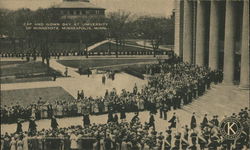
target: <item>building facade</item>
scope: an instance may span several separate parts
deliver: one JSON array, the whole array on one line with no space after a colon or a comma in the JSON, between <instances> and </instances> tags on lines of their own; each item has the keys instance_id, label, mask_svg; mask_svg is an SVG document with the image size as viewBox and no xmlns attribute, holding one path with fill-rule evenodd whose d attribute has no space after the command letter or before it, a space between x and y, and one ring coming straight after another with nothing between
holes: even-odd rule
<instances>
[{"instance_id":1,"label":"building facade","mask_svg":"<svg viewBox=\"0 0 250 150\"><path fill-rule=\"evenodd\" d=\"M249 0L175 0L175 53L181 57L185 62L192 63L197 65L210 67L213 70L223 69L223 83L228 85L233 84L237 76L240 83L240 87L249 89L249 16Z\"/></svg>"},{"instance_id":2,"label":"building facade","mask_svg":"<svg viewBox=\"0 0 250 150\"><path fill-rule=\"evenodd\" d=\"M62 16L62 18L67 18L72 19L80 17L98 16L105 16L105 9L97 6L93 4L88 0L63 0L60 4L56 5L55 8Z\"/></svg>"}]
</instances>

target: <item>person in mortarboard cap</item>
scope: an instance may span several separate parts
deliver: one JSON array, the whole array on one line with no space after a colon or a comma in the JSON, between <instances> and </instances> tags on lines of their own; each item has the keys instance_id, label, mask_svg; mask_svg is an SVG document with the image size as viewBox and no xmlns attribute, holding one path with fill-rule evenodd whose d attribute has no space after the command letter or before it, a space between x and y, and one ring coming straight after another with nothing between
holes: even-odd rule
<instances>
[{"instance_id":1,"label":"person in mortarboard cap","mask_svg":"<svg viewBox=\"0 0 250 150\"><path fill-rule=\"evenodd\" d=\"M208 122L207 115L208 114L205 114L203 120L201 124L202 129L206 126Z\"/></svg>"},{"instance_id":2,"label":"person in mortarboard cap","mask_svg":"<svg viewBox=\"0 0 250 150\"><path fill-rule=\"evenodd\" d=\"M32 118L29 120L29 134L33 136L36 132L38 130L36 128L37 126L35 122L35 120L36 119Z\"/></svg>"},{"instance_id":3,"label":"person in mortarboard cap","mask_svg":"<svg viewBox=\"0 0 250 150\"><path fill-rule=\"evenodd\" d=\"M214 118L214 125L218 127L219 126L218 115L215 115Z\"/></svg>"},{"instance_id":4,"label":"person in mortarboard cap","mask_svg":"<svg viewBox=\"0 0 250 150\"><path fill-rule=\"evenodd\" d=\"M155 120L153 114L150 115L149 123L149 127L153 127L154 130L155 128Z\"/></svg>"},{"instance_id":5,"label":"person in mortarboard cap","mask_svg":"<svg viewBox=\"0 0 250 150\"><path fill-rule=\"evenodd\" d=\"M105 85L106 79L105 75L103 73L102 78L102 84Z\"/></svg>"},{"instance_id":6,"label":"person in mortarboard cap","mask_svg":"<svg viewBox=\"0 0 250 150\"><path fill-rule=\"evenodd\" d=\"M56 118L53 116L52 115L51 122L51 126L52 130L54 130L58 129L58 124Z\"/></svg>"},{"instance_id":7,"label":"person in mortarboard cap","mask_svg":"<svg viewBox=\"0 0 250 150\"><path fill-rule=\"evenodd\" d=\"M200 145L200 149L203 150L204 150L207 143L206 138L205 140L203 133L202 135L198 135L198 144Z\"/></svg>"},{"instance_id":8,"label":"person in mortarboard cap","mask_svg":"<svg viewBox=\"0 0 250 150\"><path fill-rule=\"evenodd\" d=\"M138 115L140 114L137 112L136 112L134 116L131 120L131 124L135 124L139 119Z\"/></svg>"},{"instance_id":9,"label":"person in mortarboard cap","mask_svg":"<svg viewBox=\"0 0 250 150\"><path fill-rule=\"evenodd\" d=\"M189 146L188 149L193 150L197 150L197 148L196 144L193 144Z\"/></svg>"},{"instance_id":10,"label":"person in mortarboard cap","mask_svg":"<svg viewBox=\"0 0 250 150\"><path fill-rule=\"evenodd\" d=\"M174 112L172 118L168 121L170 124L169 128L171 129L172 128L176 128L176 117Z\"/></svg>"},{"instance_id":11,"label":"person in mortarboard cap","mask_svg":"<svg viewBox=\"0 0 250 150\"><path fill-rule=\"evenodd\" d=\"M173 149L178 150L180 149L180 142L181 134L180 133L176 133L174 137L175 139L174 138L175 142L174 140L174 145Z\"/></svg>"},{"instance_id":12,"label":"person in mortarboard cap","mask_svg":"<svg viewBox=\"0 0 250 150\"><path fill-rule=\"evenodd\" d=\"M125 121L126 117L125 106L123 106L121 107L120 118L122 122Z\"/></svg>"},{"instance_id":13,"label":"person in mortarboard cap","mask_svg":"<svg viewBox=\"0 0 250 150\"><path fill-rule=\"evenodd\" d=\"M244 117L246 120L249 116L248 112L250 111L250 108L248 111L248 106L247 108L246 106L243 112L244 113Z\"/></svg>"},{"instance_id":14,"label":"person in mortarboard cap","mask_svg":"<svg viewBox=\"0 0 250 150\"><path fill-rule=\"evenodd\" d=\"M216 150L219 145L218 141L218 137L216 135L212 135L210 139L211 139L210 143L208 143L208 149L211 150Z\"/></svg>"},{"instance_id":15,"label":"person in mortarboard cap","mask_svg":"<svg viewBox=\"0 0 250 150\"><path fill-rule=\"evenodd\" d=\"M114 119L113 119L115 123L119 124L118 123L118 115L116 113L114 116Z\"/></svg>"},{"instance_id":16,"label":"person in mortarboard cap","mask_svg":"<svg viewBox=\"0 0 250 150\"><path fill-rule=\"evenodd\" d=\"M110 122L114 122L113 113L113 108L110 108L108 114L108 118L107 122L109 123Z\"/></svg>"},{"instance_id":17,"label":"person in mortarboard cap","mask_svg":"<svg viewBox=\"0 0 250 150\"><path fill-rule=\"evenodd\" d=\"M22 128L21 120L19 118L17 122L17 126L16 133L18 134L22 132L23 131Z\"/></svg>"},{"instance_id":18,"label":"person in mortarboard cap","mask_svg":"<svg viewBox=\"0 0 250 150\"><path fill-rule=\"evenodd\" d=\"M183 138L188 141L189 134L189 130L188 125L186 125L182 128L184 128L183 134Z\"/></svg>"},{"instance_id":19,"label":"person in mortarboard cap","mask_svg":"<svg viewBox=\"0 0 250 150\"><path fill-rule=\"evenodd\" d=\"M84 114L83 115L83 125L84 127L88 127L90 124L90 120L89 115L90 114L86 113Z\"/></svg>"}]
</instances>

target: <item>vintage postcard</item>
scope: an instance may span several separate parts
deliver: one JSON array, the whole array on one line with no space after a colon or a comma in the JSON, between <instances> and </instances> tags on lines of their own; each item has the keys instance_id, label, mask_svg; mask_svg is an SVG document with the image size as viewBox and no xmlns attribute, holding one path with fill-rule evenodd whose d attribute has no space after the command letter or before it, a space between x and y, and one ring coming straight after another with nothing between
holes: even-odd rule
<instances>
[{"instance_id":1,"label":"vintage postcard","mask_svg":"<svg viewBox=\"0 0 250 150\"><path fill-rule=\"evenodd\" d=\"M1 104L0 108L1 118L1 150L250 150L250 120L249 41L249 0L0 0L0 52Z\"/></svg>"}]
</instances>

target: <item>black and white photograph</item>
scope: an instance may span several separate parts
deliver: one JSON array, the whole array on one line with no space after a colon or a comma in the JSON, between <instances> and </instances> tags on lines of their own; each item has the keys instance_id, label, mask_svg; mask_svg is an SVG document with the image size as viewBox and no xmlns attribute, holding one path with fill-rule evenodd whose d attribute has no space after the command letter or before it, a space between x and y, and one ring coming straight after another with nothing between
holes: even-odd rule
<instances>
[{"instance_id":1,"label":"black and white photograph","mask_svg":"<svg viewBox=\"0 0 250 150\"><path fill-rule=\"evenodd\" d=\"M249 0L0 0L0 132L1 136L0 150L250 150L250 115L249 18Z\"/></svg>"}]
</instances>

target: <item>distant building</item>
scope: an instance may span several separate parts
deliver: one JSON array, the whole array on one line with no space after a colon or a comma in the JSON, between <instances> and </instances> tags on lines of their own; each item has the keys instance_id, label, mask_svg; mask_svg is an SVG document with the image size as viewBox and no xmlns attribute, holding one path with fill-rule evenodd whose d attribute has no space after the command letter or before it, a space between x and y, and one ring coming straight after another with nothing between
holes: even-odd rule
<instances>
[{"instance_id":1,"label":"distant building","mask_svg":"<svg viewBox=\"0 0 250 150\"><path fill-rule=\"evenodd\" d=\"M55 6L55 9L59 11L59 12L62 16L62 18L76 18L80 17L97 16L105 16L105 9L97 6L89 2L91 1L88 0L63 0L62 2Z\"/></svg>"}]
</instances>

